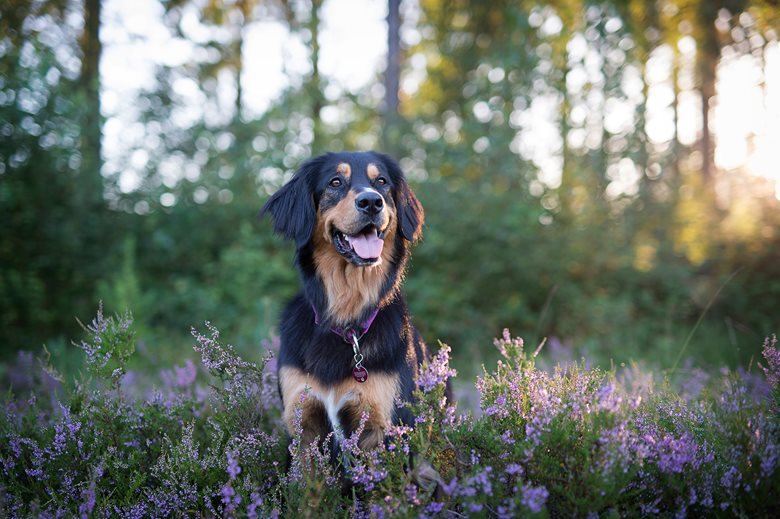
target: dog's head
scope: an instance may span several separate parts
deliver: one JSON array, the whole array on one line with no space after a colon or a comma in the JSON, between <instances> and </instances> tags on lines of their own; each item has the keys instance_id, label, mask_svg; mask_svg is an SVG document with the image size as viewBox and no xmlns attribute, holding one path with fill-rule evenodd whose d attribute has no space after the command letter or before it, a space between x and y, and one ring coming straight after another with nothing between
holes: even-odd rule
<instances>
[{"instance_id":1,"label":"dog's head","mask_svg":"<svg viewBox=\"0 0 780 519\"><path fill-rule=\"evenodd\" d=\"M414 242L420 237L424 214L420 204L410 189L398 164L386 155L374 152L327 153L307 162L297 171L292 179L269 199L261 214L271 214L275 231L294 241L299 251L311 243L317 248L331 247L342 260L357 267L369 267L377 265L393 250L395 238L400 235L405 241Z\"/></svg>"}]
</instances>

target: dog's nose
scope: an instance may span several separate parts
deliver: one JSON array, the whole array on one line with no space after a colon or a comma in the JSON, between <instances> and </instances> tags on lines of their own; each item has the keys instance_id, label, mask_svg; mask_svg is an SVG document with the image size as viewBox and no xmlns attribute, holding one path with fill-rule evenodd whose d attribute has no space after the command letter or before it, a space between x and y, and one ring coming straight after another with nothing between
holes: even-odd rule
<instances>
[{"instance_id":1,"label":"dog's nose","mask_svg":"<svg viewBox=\"0 0 780 519\"><path fill-rule=\"evenodd\" d=\"M384 201L380 194L373 191L366 191L359 194L356 198L355 203L358 211L371 215L375 215L382 211L384 205Z\"/></svg>"}]
</instances>

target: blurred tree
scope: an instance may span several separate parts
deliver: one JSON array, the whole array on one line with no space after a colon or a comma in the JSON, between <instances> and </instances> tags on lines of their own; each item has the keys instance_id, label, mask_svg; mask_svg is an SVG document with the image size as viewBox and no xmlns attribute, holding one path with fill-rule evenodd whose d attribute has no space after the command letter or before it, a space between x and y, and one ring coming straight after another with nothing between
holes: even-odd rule
<instances>
[{"instance_id":1,"label":"blurred tree","mask_svg":"<svg viewBox=\"0 0 780 519\"><path fill-rule=\"evenodd\" d=\"M97 207L103 206L103 185L101 175L102 158L101 154L102 126L100 94L100 72L99 67L102 50L100 35L100 24L102 0L84 0L83 7L84 28L79 39L81 58L81 65L78 83L79 95L84 103L84 118L80 143L82 180L90 186L82 191L89 196L81 202Z\"/></svg>"},{"instance_id":2,"label":"blurred tree","mask_svg":"<svg viewBox=\"0 0 780 519\"><path fill-rule=\"evenodd\" d=\"M311 0L311 6L308 30L310 35L311 55L311 74L307 84L306 90L312 104L311 113L311 118L313 122L313 128L314 136L312 144L312 154L316 155L326 150L322 128L321 112L324 105L324 83L321 77L319 68L320 46L319 29L320 31L320 11L323 0Z\"/></svg>"},{"instance_id":3,"label":"blurred tree","mask_svg":"<svg viewBox=\"0 0 780 519\"><path fill-rule=\"evenodd\" d=\"M384 150L392 155L396 155L399 150L397 143L400 136L398 102L399 104L399 90L401 63L400 34L400 0L388 0L388 14L387 18L388 34L388 42L387 64L384 78L385 94L383 129L382 133Z\"/></svg>"},{"instance_id":4,"label":"blurred tree","mask_svg":"<svg viewBox=\"0 0 780 519\"><path fill-rule=\"evenodd\" d=\"M216 40L208 44L219 52L222 58L214 63L213 68L208 68L207 75L215 77L221 69L229 68L233 71L235 79L235 90L234 117L237 119L241 118L243 111L243 93L242 76L244 65L244 57L245 31L246 27L252 20L254 8L258 2L254 0L236 0L227 2L220 0L210 0L202 9L202 22L208 25L226 28L230 35L230 40L226 45L224 41ZM185 3L179 3L175 7L180 9ZM170 4L169 9L174 6Z\"/></svg>"},{"instance_id":5,"label":"blurred tree","mask_svg":"<svg viewBox=\"0 0 780 519\"><path fill-rule=\"evenodd\" d=\"M406 118L413 121L419 144L406 139L408 166L427 172L431 179L420 189L430 210L426 237L414 265L436 269L446 280L459 279L457 294L428 280L420 286L410 277L412 309L436 325L433 336L467 338L480 322L514 323L552 333L580 336L629 330L640 314L662 323L671 307L687 320L701 303L688 292L710 273L694 271L696 263L711 255L720 240L711 230L721 224L712 198L700 194L710 188L680 175L681 163L688 171L695 162L677 138L678 61L675 57L669 74L675 99L671 102L675 126L670 144L650 140L648 101L660 78L648 76L647 66L666 52L695 27L708 32L698 45L714 39L723 44L712 22L705 28L695 18L700 3L640 1L521 3L440 2L422 1L422 42L410 51L427 59L427 77L417 93L404 104ZM549 243L554 243L555 269L544 252L523 255L520 264L538 275L526 280L516 268L493 277L491 253L539 248L550 255ZM540 139L539 114L557 110L557 132ZM661 331L658 340L671 341L672 326L636 331L635 345ZM524 216L502 205L503 196L527 207ZM723 2L714 12L723 17L740 2ZM450 299L452 307L443 309L440 301ZM696 175L705 179L707 174L700 165ZM461 190L468 194L465 202L456 196ZM458 317L443 321L441 312ZM614 316L610 331L606 315ZM704 133L700 146L712 137ZM517 249L517 239L529 245ZM697 79L706 71L698 65ZM432 181L444 177L446 184Z\"/></svg>"},{"instance_id":6,"label":"blurred tree","mask_svg":"<svg viewBox=\"0 0 780 519\"><path fill-rule=\"evenodd\" d=\"M292 251L280 248L265 227L261 237L251 237L250 230L265 197L288 180L295 168L319 147L339 139L339 129L324 127L319 115L326 102L322 89L326 85L319 72L318 30L321 0L310 3L211 2L204 6L186 0L167 4L166 23L173 38L183 38L209 52L193 53L198 58L181 66L158 66L156 85L138 94L145 131L159 137L157 148L148 148L146 135L126 151L128 156L141 149L148 158L144 168L136 172L144 179L140 188L132 193L115 192L117 209L136 214L131 220L136 245L125 247L124 264L135 265L139 275L132 277L125 268L103 287L107 295L124 293L129 278L140 287L140 300L150 303L142 314L149 328L162 328L164 324L182 329L218 314L224 317L223 326L229 330L240 330L240 342L251 340L245 332L250 329L256 342L264 335L281 300L264 293L285 294L295 287L295 273L291 266ZM243 40L249 24L259 20L283 20L289 30L312 42L311 71L302 81L303 85L290 87L260 116L250 114L239 98L244 94L236 87L229 118L225 116L224 82L240 85ZM195 40L189 36L185 18L191 23L193 12L209 37ZM192 95L182 96L172 86L183 81L195 87L200 101L194 107ZM261 314L249 327L245 313L254 310ZM184 112L192 122L186 126L176 122ZM376 117L363 119L374 126ZM165 266L176 263L175 272ZM241 288L232 285L241 279Z\"/></svg>"},{"instance_id":7,"label":"blurred tree","mask_svg":"<svg viewBox=\"0 0 780 519\"><path fill-rule=\"evenodd\" d=\"M78 329L74 317L88 315L94 309L96 281L105 275L113 253L116 234L116 221L105 212L100 173L100 124L97 65L100 51L98 32L99 7L91 3L82 10L82 6L68 1L16 1L4 4L0 18L0 163L0 219L5 227L0 239L0 353L22 346L37 346L38 342L62 334L69 334Z\"/></svg>"},{"instance_id":8,"label":"blurred tree","mask_svg":"<svg viewBox=\"0 0 780 519\"><path fill-rule=\"evenodd\" d=\"M99 2L39 0L4 3L0 24L0 215L9 230L0 237L0 339L14 344L68 332L74 314L95 303L95 285L109 308L132 303L147 329L180 331L208 318L215 320L242 345L254 345L268 330L283 299L297 288L291 250L272 236L267 222L255 227L255 215L265 197L286 182L303 160L326 149L365 149L381 145L398 156L427 211L425 240L417 249L406 286L417 321L429 339L442 338L468 350L507 325L528 336L557 335L595 344L602 352L636 354L649 344L663 352L688 332L722 279L740 265L748 266L729 286L729 301L711 309L710 337L720 337L726 317L739 333L756 333L774 323L769 311L754 311L754 298L778 301L778 286L770 282L777 256L776 206L758 201L744 177L703 170L701 148L711 135L687 147L677 133L681 101L706 86L727 51L761 60L777 39L778 3L770 0L690 0L420 1L418 33L400 61L399 0L388 0L388 59L383 97L374 83L354 92L340 92L319 67L325 0L164 1L164 21L172 39L192 49L192 60L177 66L156 66L156 84L138 94L137 138L100 173L100 105L98 96ZM289 77L289 86L259 115L247 104L246 42L254 23L278 20L309 49L309 68ZM141 185L131 193L120 190L119 175L137 172ZM674 119L674 130L651 135L655 117ZM677 44L692 35L701 67ZM714 183L721 185L722 211L714 210ZM102 193L112 209L104 211Z\"/></svg>"}]
</instances>

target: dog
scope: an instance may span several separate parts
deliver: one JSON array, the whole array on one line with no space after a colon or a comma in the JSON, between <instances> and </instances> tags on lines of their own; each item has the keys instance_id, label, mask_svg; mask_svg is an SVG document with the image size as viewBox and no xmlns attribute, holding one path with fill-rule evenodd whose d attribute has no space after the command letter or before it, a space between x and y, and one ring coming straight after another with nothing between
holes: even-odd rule
<instances>
[{"instance_id":1,"label":"dog","mask_svg":"<svg viewBox=\"0 0 780 519\"><path fill-rule=\"evenodd\" d=\"M413 417L408 408L399 403L412 401L417 371L429 352L412 322L401 288L412 244L420 239L424 220L424 210L410 188L399 165L388 156L377 152L327 153L305 162L289 181L267 201L260 215L270 215L275 231L296 243L295 261L304 289L282 310L278 376L285 426L294 435L293 417L296 406L301 405L302 444L307 445L330 436L337 445L358 430L364 410L369 412L357 445L362 449L371 449L384 440L385 430L392 424L412 425Z\"/></svg>"}]
</instances>

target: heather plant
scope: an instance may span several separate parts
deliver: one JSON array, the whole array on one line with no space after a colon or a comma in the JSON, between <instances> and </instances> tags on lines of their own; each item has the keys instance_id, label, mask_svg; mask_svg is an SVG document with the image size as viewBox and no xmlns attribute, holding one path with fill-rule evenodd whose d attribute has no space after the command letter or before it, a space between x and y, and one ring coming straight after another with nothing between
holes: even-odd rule
<instances>
[{"instance_id":1,"label":"heather plant","mask_svg":"<svg viewBox=\"0 0 780 519\"><path fill-rule=\"evenodd\" d=\"M0 507L4 516L154 517L183 516L228 517L495 517L691 515L771 516L775 507L772 491L780 487L780 429L777 411L779 356L775 338L764 343L762 373L725 370L711 374L691 367L682 381L655 381L636 365L623 370L588 369L583 363L542 370L536 366L537 351L527 354L522 340L506 332L494 342L501 360L476 379L479 407L465 413L448 399L447 381L457 377L450 365L450 348L445 345L419 370L414 402L404 402L416 417L413 424L391 426L384 443L368 451L358 447L361 427L337 446L330 436L308 446L302 443L300 406L295 410L291 438L281 424L272 340L264 345L266 352L256 363L239 357L211 323L192 331L199 362L188 360L150 375L130 369L134 338L130 314L105 316L101 310L86 328L87 338L78 344L86 356L87 375L74 384L64 383L51 367L27 354L20 354L0 412Z\"/></svg>"},{"instance_id":2,"label":"heather plant","mask_svg":"<svg viewBox=\"0 0 780 519\"><path fill-rule=\"evenodd\" d=\"M763 347L762 353L767 363L767 367L761 366L766 376L768 382L771 388L774 408L776 413L780 408L780 350L777 346L778 341L776 335L772 335L771 339L766 337Z\"/></svg>"},{"instance_id":3,"label":"heather plant","mask_svg":"<svg viewBox=\"0 0 780 519\"><path fill-rule=\"evenodd\" d=\"M268 510L274 509L270 492L284 468L274 374L268 369L269 355L258 366L238 358L229 345L223 345L215 328L207 324L211 337L193 331L207 373L190 362L162 371L153 390L143 388L150 380L125 368L134 346L130 315L106 317L100 308L94 321L85 327L90 337L77 345L85 352L89 377L81 380L69 394L60 389L54 407L38 404L51 400L51 384L35 384L43 379L36 371L52 372L46 365L30 366L30 379L21 386L25 394L16 395L11 386L0 416L0 458L3 469L3 481L0 485L0 505L7 516L103 516L158 517L193 513L218 516L232 516L241 504L243 513L260 508L261 501Z\"/></svg>"}]
</instances>

